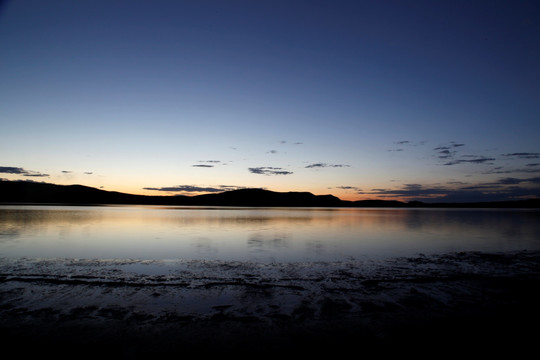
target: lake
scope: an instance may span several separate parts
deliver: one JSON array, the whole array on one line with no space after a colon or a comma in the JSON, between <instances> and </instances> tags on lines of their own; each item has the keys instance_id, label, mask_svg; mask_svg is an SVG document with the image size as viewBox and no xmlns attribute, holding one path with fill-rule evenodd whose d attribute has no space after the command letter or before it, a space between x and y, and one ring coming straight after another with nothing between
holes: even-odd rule
<instances>
[{"instance_id":1,"label":"lake","mask_svg":"<svg viewBox=\"0 0 540 360\"><path fill-rule=\"evenodd\" d=\"M0 209L0 256L7 258L20 258L133 259L171 260L182 259L272 262L300 262L337 261L371 257L393 257L466 251L499 252L540 249L540 211L533 209L407 209L381 208L264 208L208 207L126 206L66 206L2 205Z\"/></svg>"},{"instance_id":2,"label":"lake","mask_svg":"<svg viewBox=\"0 0 540 360\"><path fill-rule=\"evenodd\" d=\"M105 353L117 358L196 355L253 354L292 354L346 356L356 351L401 356L407 349L417 355L424 349L432 356L433 348L483 354L492 349L523 357L534 350L535 333L530 331L540 320L538 288L540 284L540 210L532 209L291 208L124 206L66 206L4 205L0 207L0 335L5 343L24 343L34 356L43 356L45 348L69 358L83 350L97 357Z\"/></svg>"}]
</instances>

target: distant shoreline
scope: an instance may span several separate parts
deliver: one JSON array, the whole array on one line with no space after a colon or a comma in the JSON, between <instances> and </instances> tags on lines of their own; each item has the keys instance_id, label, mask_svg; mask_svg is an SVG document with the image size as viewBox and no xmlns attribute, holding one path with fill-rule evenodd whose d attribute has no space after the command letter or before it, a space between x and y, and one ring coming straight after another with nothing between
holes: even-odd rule
<instances>
[{"instance_id":1,"label":"distant shoreline","mask_svg":"<svg viewBox=\"0 0 540 360\"><path fill-rule=\"evenodd\" d=\"M39 183L19 181L9 181L1 180L0 185L0 204L27 205L156 205L183 206L237 206L260 207L320 207L365 208L385 207L398 208L540 208L540 199L529 199L510 201L440 203L426 203L418 201L404 202L393 200L368 200L352 201L342 200L332 195L317 195L307 192L278 192L255 188L227 191L219 193L190 196L181 195L169 196L160 196L138 195L108 191L80 185L59 185L47 183Z\"/></svg>"}]
</instances>

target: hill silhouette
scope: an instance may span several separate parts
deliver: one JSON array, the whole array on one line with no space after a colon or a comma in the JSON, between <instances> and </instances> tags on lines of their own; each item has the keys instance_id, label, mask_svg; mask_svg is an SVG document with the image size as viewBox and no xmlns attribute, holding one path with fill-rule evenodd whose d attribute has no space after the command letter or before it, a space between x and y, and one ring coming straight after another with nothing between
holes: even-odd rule
<instances>
[{"instance_id":1,"label":"hill silhouette","mask_svg":"<svg viewBox=\"0 0 540 360\"><path fill-rule=\"evenodd\" d=\"M69 204L131 204L164 205L201 205L224 206L342 206L347 203L332 195L314 195L308 192L289 192L283 193L259 189L244 189L228 191L221 193L190 196L152 196L128 194L119 192L107 191L80 185L60 185L44 183L17 181L0 181L0 202L9 203L46 203Z\"/></svg>"},{"instance_id":2,"label":"hill silhouette","mask_svg":"<svg viewBox=\"0 0 540 360\"><path fill-rule=\"evenodd\" d=\"M239 206L262 207L374 207L497 207L520 208L540 208L540 199L534 199L515 201L468 203L433 203L411 202L407 203L393 200L373 200L351 201L342 200L332 195L317 195L307 192L278 192L255 188L227 191L220 193L189 196L180 195L170 196L157 196L137 195L111 191L107 191L81 185L59 185L55 184L21 181L8 181L2 180L0 184L0 203L47 204L73 204L101 205L109 204L199 206Z\"/></svg>"}]
</instances>

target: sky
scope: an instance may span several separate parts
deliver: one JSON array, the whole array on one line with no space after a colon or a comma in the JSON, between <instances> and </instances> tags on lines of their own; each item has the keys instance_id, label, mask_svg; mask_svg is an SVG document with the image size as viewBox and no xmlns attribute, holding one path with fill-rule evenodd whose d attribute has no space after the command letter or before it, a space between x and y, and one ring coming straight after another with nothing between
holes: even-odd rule
<instances>
[{"instance_id":1,"label":"sky","mask_svg":"<svg viewBox=\"0 0 540 360\"><path fill-rule=\"evenodd\" d=\"M283 1L51 0L11 0L0 4L0 179L86 185L106 190L149 195L193 195L254 187L277 191L307 191L316 194L332 194L344 200L380 199L424 202L513 200L540 196L540 4L536 1L316 1Z\"/></svg>"}]
</instances>

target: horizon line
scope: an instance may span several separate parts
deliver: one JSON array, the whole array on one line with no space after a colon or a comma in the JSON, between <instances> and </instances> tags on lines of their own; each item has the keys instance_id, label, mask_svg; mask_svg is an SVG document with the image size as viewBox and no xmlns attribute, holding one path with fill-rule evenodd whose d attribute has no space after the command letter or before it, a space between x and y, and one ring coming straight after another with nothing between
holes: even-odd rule
<instances>
[{"instance_id":1,"label":"horizon line","mask_svg":"<svg viewBox=\"0 0 540 360\"><path fill-rule=\"evenodd\" d=\"M414 200L406 201L394 199L374 199L352 200L344 200L332 194L315 194L309 191L280 191L270 190L263 187L250 187L235 189L225 189L219 192L210 192L202 194L190 195L179 194L173 195L154 195L136 194L112 190L107 190L86 185L80 184L57 184L43 181L23 180L11 180L0 177L0 183L4 182L9 183L18 183L67 187L78 186L106 193L115 193L123 195L145 198L159 198L166 199L179 198L183 197L192 199L202 196L209 196L227 193L244 191L249 190L258 190L270 193L281 194L308 194L318 198L333 197L335 201L345 204L353 205L363 203L399 203L405 205L440 206L464 205L485 204L506 204L517 203L538 202L535 207L540 207L540 198L527 198L511 200L494 200L451 202L426 202L418 200Z\"/></svg>"}]
</instances>

